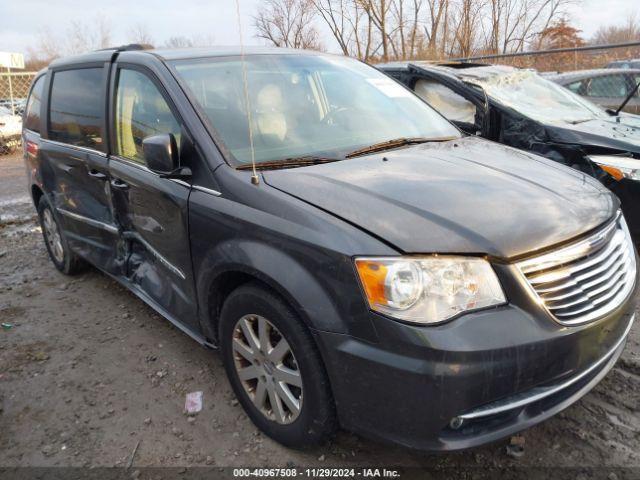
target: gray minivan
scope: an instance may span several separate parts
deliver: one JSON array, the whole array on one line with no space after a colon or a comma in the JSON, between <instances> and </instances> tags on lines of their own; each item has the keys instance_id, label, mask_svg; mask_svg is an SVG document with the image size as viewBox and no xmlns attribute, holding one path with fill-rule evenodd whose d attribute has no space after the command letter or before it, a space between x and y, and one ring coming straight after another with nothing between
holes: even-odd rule
<instances>
[{"instance_id":1,"label":"gray minivan","mask_svg":"<svg viewBox=\"0 0 640 480\"><path fill-rule=\"evenodd\" d=\"M144 50L129 46L57 60L37 75L29 96L23 132L29 187L52 263L69 275L90 264L120 282L197 342L220 351L232 388L252 421L268 435L287 446L302 447L327 439L338 426L373 437L426 450L456 450L499 439L550 417L577 400L601 380L619 358L633 321L637 274L636 253L617 199L591 177L546 159L464 134L403 86L365 64L341 56L277 49L228 49Z\"/></svg>"}]
</instances>

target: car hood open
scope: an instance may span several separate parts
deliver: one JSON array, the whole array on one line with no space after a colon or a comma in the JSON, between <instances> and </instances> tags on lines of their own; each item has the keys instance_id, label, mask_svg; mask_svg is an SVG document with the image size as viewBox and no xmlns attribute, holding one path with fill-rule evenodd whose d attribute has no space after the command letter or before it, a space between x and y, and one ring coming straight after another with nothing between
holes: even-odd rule
<instances>
[{"instance_id":1,"label":"car hood open","mask_svg":"<svg viewBox=\"0 0 640 480\"><path fill-rule=\"evenodd\" d=\"M618 200L596 181L586 175L548 160L488 141L470 137L442 143L431 143L322 165L282 170L264 171L264 178L267 184L318 207L363 229L406 253L479 253L504 258L522 255L568 240L599 226L613 216L618 206Z\"/></svg>"}]
</instances>

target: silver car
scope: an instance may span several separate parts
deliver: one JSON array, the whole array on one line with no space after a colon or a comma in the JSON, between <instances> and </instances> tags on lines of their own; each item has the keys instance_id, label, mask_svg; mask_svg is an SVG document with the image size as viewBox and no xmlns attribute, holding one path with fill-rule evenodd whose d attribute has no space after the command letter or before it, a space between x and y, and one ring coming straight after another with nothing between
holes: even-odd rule
<instances>
[{"instance_id":1,"label":"silver car","mask_svg":"<svg viewBox=\"0 0 640 480\"><path fill-rule=\"evenodd\" d=\"M22 117L19 115L15 115L9 110L1 106L0 107L0 154L9 153L15 150L20 145L20 141L22 128Z\"/></svg>"},{"instance_id":2,"label":"silver car","mask_svg":"<svg viewBox=\"0 0 640 480\"><path fill-rule=\"evenodd\" d=\"M640 81L640 68L608 68L602 69L576 71L559 74L545 75L546 78L560 84L606 109L617 110L620 105L633 90ZM622 110L628 113L640 114L640 99L639 92L637 91Z\"/></svg>"}]
</instances>

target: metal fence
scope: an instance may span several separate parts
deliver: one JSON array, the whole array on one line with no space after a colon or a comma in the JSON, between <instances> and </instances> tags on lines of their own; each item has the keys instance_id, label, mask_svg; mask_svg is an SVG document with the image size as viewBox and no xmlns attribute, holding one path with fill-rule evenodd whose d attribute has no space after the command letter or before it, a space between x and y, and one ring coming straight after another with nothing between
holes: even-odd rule
<instances>
[{"instance_id":1,"label":"metal fence","mask_svg":"<svg viewBox=\"0 0 640 480\"><path fill-rule=\"evenodd\" d=\"M0 75L0 155L13 152L20 147L21 139L21 132L22 114L23 114L29 89L36 72L2 72Z\"/></svg>"},{"instance_id":2,"label":"metal fence","mask_svg":"<svg viewBox=\"0 0 640 480\"><path fill-rule=\"evenodd\" d=\"M563 72L579 70L604 68L616 62L622 62L634 59L640 59L640 41L625 43L563 48L506 54L493 54L453 59L457 61L470 62L480 61L488 63L509 65L521 68L532 68L542 72Z\"/></svg>"},{"instance_id":3,"label":"metal fence","mask_svg":"<svg viewBox=\"0 0 640 480\"><path fill-rule=\"evenodd\" d=\"M535 69L547 78L556 82L606 109L617 110L624 100L635 91L622 111L640 115L640 96L636 88L640 80L640 41L618 44L567 48L499 55L483 55L455 59L456 61L488 63Z\"/></svg>"},{"instance_id":4,"label":"metal fence","mask_svg":"<svg viewBox=\"0 0 640 480\"><path fill-rule=\"evenodd\" d=\"M620 44L558 49L500 55L481 55L472 57L453 59L465 62L477 62L508 65L523 68L533 68L578 94L605 108L617 109L640 81L640 41ZM12 152L20 147L21 138L20 134L22 118L29 89L36 72L0 72L0 155ZM640 93L636 91L627 104L623 111L640 114ZM628 61L639 58L637 66ZM613 66L623 68L601 70ZM593 73L586 70L599 69Z\"/></svg>"}]
</instances>

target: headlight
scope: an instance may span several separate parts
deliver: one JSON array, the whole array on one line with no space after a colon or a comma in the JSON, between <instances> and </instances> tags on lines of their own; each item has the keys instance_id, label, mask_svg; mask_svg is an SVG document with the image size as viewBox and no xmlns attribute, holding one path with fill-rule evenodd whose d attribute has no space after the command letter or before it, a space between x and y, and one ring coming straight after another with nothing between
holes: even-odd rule
<instances>
[{"instance_id":1,"label":"headlight","mask_svg":"<svg viewBox=\"0 0 640 480\"><path fill-rule=\"evenodd\" d=\"M430 324L444 321L465 311L478 309L505 303L506 299L495 273L487 261L478 257L434 256L429 257L363 258L356 259L356 265L360 280L371 309L401 320L424 324Z\"/></svg>"},{"instance_id":2,"label":"headlight","mask_svg":"<svg viewBox=\"0 0 640 480\"><path fill-rule=\"evenodd\" d=\"M634 180L640 180L640 159L636 159L628 157L623 157L611 155L590 155L588 158L599 165L612 176L617 180L621 180L624 178L628 178Z\"/></svg>"}]
</instances>

